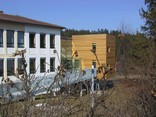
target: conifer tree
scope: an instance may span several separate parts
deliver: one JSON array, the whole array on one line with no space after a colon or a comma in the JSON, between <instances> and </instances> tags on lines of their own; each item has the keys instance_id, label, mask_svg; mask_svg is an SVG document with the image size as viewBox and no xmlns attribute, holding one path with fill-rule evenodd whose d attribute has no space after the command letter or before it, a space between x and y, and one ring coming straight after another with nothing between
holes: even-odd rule
<instances>
[{"instance_id":1,"label":"conifer tree","mask_svg":"<svg viewBox=\"0 0 156 117\"><path fill-rule=\"evenodd\" d=\"M142 7L140 13L140 14L143 19L145 19L145 24L146 25L142 26L142 29L148 36L156 41L156 0L145 0L145 4L147 7L147 8L145 11Z\"/></svg>"}]
</instances>

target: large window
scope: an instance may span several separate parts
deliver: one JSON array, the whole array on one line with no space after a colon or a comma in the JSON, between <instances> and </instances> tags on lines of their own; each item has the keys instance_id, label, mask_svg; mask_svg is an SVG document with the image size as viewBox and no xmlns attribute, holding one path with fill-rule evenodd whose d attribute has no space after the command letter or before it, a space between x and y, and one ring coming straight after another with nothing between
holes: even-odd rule
<instances>
[{"instance_id":1,"label":"large window","mask_svg":"<svg viewBox=\"0 0 156 117\"><path fill-rule=\"evenodd\" d=\"M29 36L29 47L31 48L35 48L35 33L30 33Z\"/></svg>"},{"instance_id":2,"label":"large window","mask_svg":"<svg viewBox=\"0 0 156 117\"><path fill-rule=\"evenodd\" d=\"M24 48L24 32L20 31L18 31L18 48Z\"/></svg>"},{"instance_id":3,"label":"large window","mask_svg":"<svg viewBox=\"0 0 156 117\"><path fill-rule=\"evenodd\" d=\"M55 48L55 35L50 35L50 48Z\"/></svg>"},{"instance_id":4,"label":"large window","mask_svg":"<svg viewBox=\"0 0 156 117\"><path fill-rule=\"evenodd\" d=\"M41 73L46 71L46 58L41 58L40 61L40 71Z\"/></svg>"},{"instance_id":5,"label":"large window","mask_svg":"<svg viewBox=\"0 0 156 117\"><path fill-rule=\"evenodd\" d=\"M10 58L8 58L7 61L7 75L10 76L10 75L14 75L14 59Z\"/></svg>"},{"instance_id":6,"label":"large window","mask_svg":"<svg viewBox=\"0 0 156 117\"><path fill-rule=\"evenodd\" d=\"M3 76L3 68L4 70L3 65L3 59L0 59L0 76Z\"/></svg>"},{"instance_id":7,"label":"large window","mask_svg":"<svg viewBox=\"0 0 156 117\"><path fill-rule=\"evenodd\" d=\"M8 30L7 33L7 47L14 47L14 31Z\"/></svg>"},{"instance_id":8,"label":"large window","mask_svg":"<svg viewBox=\"0 0 156 117\"><path fill-rule=\"evenodd\" d=\"M96 52L96 43L92 43L92 50L95 54Z\"/></svg>"},{"instance_id":9,"label":"large window","mask_svg":"<svg viewBox=\"0 0 156 117\"><path fill-rule=\"evenodd\" d=\"M30 58L30 73L35 73L36 69L35 66L35 58Z\"/></svg>"},{"instance_id":10,"label":"large window","mask_svg":"<svg viewBox=\"0 0 156 117\"><path fill-rule=\"evenodd\" d=\"M79 60L75 60L74 65L74 66L76 69L80 68L80 61Z\"/></svg>"},{"instance_id":11,"label":"large window","mask_svg":"<svg viewBox=\"0 0 156 117\"><path fill-rule=\"evenodd\" d=\"M46 37L45 39L46 35L45 34L41 34L40 37L40 48L45 48L46 42Z\"/></svg>"},{"instance_id":12,"label":"large window","mask_svg":"<svg viewBox=\"0 0 156 117\"><path fill-rule=\"evenodd\" d=\"M92 63L93 67L96 68L96 60L93 60Z\"/></svg>"},{"instance_id":13,"label":"large window","mask_svg":"<svg viewBox=\"0 0 156 117\"><path fill-rule=\"evenodd\" d=\"M50 58L50 72L54 72L55 70L55 58Z\"/></svg>"},{"instance_id":14,"label":"large window","mask_svg":"<svg viewBox=\"0 0 156 117\"><path fill-rule=\"evenodd\" d=\"M0 29L0 47L3 47L3 30Z\"/></svg>"},{"instance_id":15,"label":"large window","mask_svg":"<svg viewBox=\"0 0 156 117\"><path fill-rule=\"evenodd\" d=\"M23 69L23 65L22 60L21 58L18 58L18 74L23 74L24 73Z\"/></svg>"}]
</instances>

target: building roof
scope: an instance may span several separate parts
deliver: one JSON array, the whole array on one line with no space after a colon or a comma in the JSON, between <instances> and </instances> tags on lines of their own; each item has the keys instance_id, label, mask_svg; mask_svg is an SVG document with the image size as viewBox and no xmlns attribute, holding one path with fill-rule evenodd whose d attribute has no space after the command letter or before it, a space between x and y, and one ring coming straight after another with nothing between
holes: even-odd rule
<instances>
[{"instance_id":1,"label":"building roof","mask_svg":"<svg viewBox=\"0 0 156 117\"><path fill-rule=\"evenodd\" d=\"M25 24L36 25L49 27L56 28L64 29L65 27L57 25L44 22L35 20L20 16L16 15L18 16L5 14L2 12L0 12L0 21L5 21L19 23Z\"/></svg>"}]
</instances>

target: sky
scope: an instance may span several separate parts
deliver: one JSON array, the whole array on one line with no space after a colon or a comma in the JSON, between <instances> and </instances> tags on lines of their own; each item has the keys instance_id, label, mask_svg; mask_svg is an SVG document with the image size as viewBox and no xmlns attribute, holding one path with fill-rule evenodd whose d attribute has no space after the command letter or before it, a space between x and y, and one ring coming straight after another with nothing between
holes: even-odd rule
<instances>
[{"instance_id":1,"label":"sky","mask_svg":"<svg viewBox=\"0 0 156 117\"><path fill-rule=\"evenodd\" d=\"M144 5L144 0L0 0L0 10L7 14L18 15L46 22L63 26L70 29L74 29L81 30L79 29L94 30L101 29L116 30L120 30L122 26L126 26L128 30L133 31L140 30L140 26L144 24L144 20L140 17L139 13L139 9L143 8L147 8Z\"/></svg>"}]
</instances>

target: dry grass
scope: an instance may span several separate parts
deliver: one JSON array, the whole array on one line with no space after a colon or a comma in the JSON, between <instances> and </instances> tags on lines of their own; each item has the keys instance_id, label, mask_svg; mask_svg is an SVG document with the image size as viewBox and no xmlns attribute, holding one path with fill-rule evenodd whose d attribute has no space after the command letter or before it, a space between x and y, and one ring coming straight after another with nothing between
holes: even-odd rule
<instances>
[{"instance_id":1,"label":"dry grass","mask_svg":"<svg viewBox=\"0 0 156 117\"><path fill-rule=\"evenodd\" d=\"M137 117L137 113L136 108L131 105L135 105L137 106L139 100L134 100L139 97L142 90L146 91L147 93L150 92L150 88L151 88L147 82L139 79L121 79L114 82L115 83L114 87L110 89L105 91L101 91L101 92L100 96L99 93L94 95L94 100L95 104L93 109L91 106L91 102L92 96L91 94L81 97L77 96L73 96L65 94L60 95L54 98L49 98L45 100L44 99L36 100L29 104L30 105L29 110L31 116L34 117L44 117L49 116L58 117L62 116L63 117L85 117L91 113L92 113L92 115L96 117L101 116L107 117L126 116L135 116ZM13 117L19 117L21 116L24 109L25 102L19 102L21 103L16 103L10 104L7 108L5 105L5 108L1 106L1 112L2 114L2 110L8 109L8 113L10 113L9 115ZM38 104L42 104L40 103L46 104L46 106L37 107L34 105Z\"/></svg>"}]
</instances>

